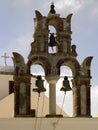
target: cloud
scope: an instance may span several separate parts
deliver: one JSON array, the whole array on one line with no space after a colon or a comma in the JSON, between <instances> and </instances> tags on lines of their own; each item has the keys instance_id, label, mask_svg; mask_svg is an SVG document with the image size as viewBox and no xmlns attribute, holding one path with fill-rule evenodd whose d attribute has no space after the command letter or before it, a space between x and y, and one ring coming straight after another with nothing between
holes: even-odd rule
<instances>
[{"instance_id":1,"label":"cloud","mask_svg":"<svg viewBox=\"0 0 98 130\"><path fill-rule=\"evenodd\" d=\"M31 4L32 2L32 0L12 0L14 1L11 0L11 4L13 7L20 6L27 6Z\"/></svg>"},{"instance_id":2,"label":"cloud","mask_svg":"<svg viewBox=\"0 0 98 130\"><path fill-rule=\"evenodd\" d=\"M84 9L84 7L88 6L89 8L89 4L90 6L93 1L91 0L89 2L84 0L65 0L67 1L63 0L62 1L60 0L59 0L55 2L55 5L57 9L58 10L63 13L64 13L64 9L65 10L65 12L71 13L70 12L72 13L77 12L83 9Z\"/></svg>"},{"instance_id":3,"label":"cloud","mask_svg":"<svg viewBox=\"0 0 98 130\"><path fill-rule=\"evenodd\" d=\"M94 8L92 12L92 16L94 20L96 19L98 23L98 4L97 7Z\"/></svg>"},{"instance_id":4,"label":"cloud","mask_svg":"<svg viewBox=\"0 0 98 130\"><path fill-rule=\"evenodd\" d=\"M31 33L30 35L28 34L24 36L16 37L15 39L11 39L11 40L8 45L9 46L5 46L1 53L7 52L7 55L11 55L9 56L12 57L12 53L15 52L20 53L25 59L26 61L27 59L27 58L31 49L31 45L30 47L32 40L33 42L32 36L31 38ZM9 64L13 63L11 59L7 61L10 61L8 62Z\"/></svg>"},{"instance_id":5,"label":"cloud","mask_svg":"<svg viewBox=\"0 0 98 130\"><path fill-rule=\"evenodd\" d=\"M60 68L60 72L61 70L60 75L63 76L69 76L67 77L72 76L72 72L70 68L64 65L63 64Z\"/></svg>"},{"instance_id":6,"label":"cloud","mask_svg":"<svg viewBox=\"0 0 98 130\"><path fill-rule=\"evenodd\" d=\"M16 39L12 40L10 44L9 43L9 48L11 48L11 47L15 49L13 50L21 52L26 52L28 47L30 46L30 37L23 36L21 37L17 37ZM15 47L16 48L14 48L14 47Z\"/></svg>"},{"instance_id":7,"label":"cloud","mask_svg":"<svg viewBox=\"0 0 98 130\"><path fill-rule=\"evenodd\" d=\"M44 76L45 74L45 72L42 66L37 64L32 66L31 67L31 73L34 75L39 75Z\"/></svg>"},{"instance_id":8,"label":"cloud","mask_svg":"<svg viewBox=\"0 0 98 130\"><path fill-rule=\"evenodd\" d=\"M56 7L56 8L64 10L66 8L74 8L72 9L77 10L81 8L82 4L81 5L82 2L78 0L69 0L71 1L68 0L64 1L66 0L61 0L63 1L59 0L55 3Z\"/></svg>"}]
</instances>

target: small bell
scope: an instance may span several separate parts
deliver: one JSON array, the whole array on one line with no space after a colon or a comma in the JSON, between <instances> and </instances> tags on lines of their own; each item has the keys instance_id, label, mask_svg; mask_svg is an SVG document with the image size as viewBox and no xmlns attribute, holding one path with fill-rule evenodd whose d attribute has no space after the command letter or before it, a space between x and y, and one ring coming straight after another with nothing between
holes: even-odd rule
<instances>
[{"instance_id":1,"label":"small bell","mask_svg":"<svg viewBox=\"0 0 98 130\"><path fill-rule=\"evenodd\" d=\"M63 82L63 86L60 90L60 91L64 91L66 94L66 91L71 91L73 89L71 89L69 81L67 76L65 76Z\"/></svg>"},{"instance_id":2,"label":"small bell","mask_svg":"<svg viewBox=\"0 0 98 130\"><path fill-rule=\"evenodd\" d=\"M42 80L41 76L38 76L36 82L36 88L33 88L34 93L35 92L38 92L40 95L41 92L45 92L46 90L44 87L44 80Z\"/></svg>"},{"instance_id":3,"label":"small bell","mask_svg":"<svg viewBox=\"0 0 98 130\"><path fill-rule=\"evenodd\" d=\"M52 48L53 51L53 47L54 47L56 43L54 35L54 33L51 33L50 36L49 46Z\"/></svg>"}]
</instances>

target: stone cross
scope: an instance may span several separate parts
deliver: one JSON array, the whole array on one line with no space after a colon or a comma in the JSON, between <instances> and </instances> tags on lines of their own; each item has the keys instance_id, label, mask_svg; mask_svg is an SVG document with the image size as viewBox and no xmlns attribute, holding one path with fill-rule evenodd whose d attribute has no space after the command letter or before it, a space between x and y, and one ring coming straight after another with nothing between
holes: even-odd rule
<instances>
[{"instance_id":1,"label":"stone cross","mask_svg":"<svg viewBox=\"0 0 98 130\"><path fill-rule=\"evenodd\" d=\"M7 58L9 58L9 56L7 56L7 53L4 53L4 55L0 57L4 58L4 65L7 66Z\"/></svg>"}]
</instances>

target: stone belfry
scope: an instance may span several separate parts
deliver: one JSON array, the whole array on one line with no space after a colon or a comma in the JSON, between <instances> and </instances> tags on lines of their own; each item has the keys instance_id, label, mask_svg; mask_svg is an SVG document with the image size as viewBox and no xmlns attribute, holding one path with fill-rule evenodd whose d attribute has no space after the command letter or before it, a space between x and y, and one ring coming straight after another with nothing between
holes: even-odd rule
<instances>
[{"instance_id":1,"label":"stone belfry","mask_svg":"<svg viewBox=\"0 0 98 130\"><path fill-rule=\"evenodd\" d=\"M91 77L90 68L91 62L93 57L92 56L85 58L85 60L80 64L77 59L76 45L72 45L71 42L71 33L72 35L71 26L71 22L72 14L70 14L65 18L60 17L60 15L56 13L54 4L52 3L50 7L50 12L49 10L48 16L43 16L40 12L36 10L35 12L34 25L34 40L31 44L31 49L30 53L28 57L28 62L25 64L22 56L14 52L14 58L15 70L18 70L16 75L14 75L15 83L16 83L15 90L15 110L16 116L18 115L22 116L23 115L29 115L30 113L30 76L29 78L31 67L32 65L37 64L41 65L44 69L45 73L45 78L49 84L49 115L47 115L52 117L57 116L56 109L56 84L60 77L60 67L63 65L68 66L72 71L72 78L73 76L72 82L73 102L73 117L80 117L85 116L83 117L91 116L90 103L90 87L91 87L90 83ZM21 92L25 96L23 97L24 105L25 106L22 106L23 102L19 104L19 97L21 97ZM49 29L49 26L53 26L55 28L56 32L57 33L51 33ZM23 61L22 64L24 65L21 65L21 61ZM49 49L51 49L51 52L49 52ZM16 59L20 59L20 61L18 60ZM21 86L20 88L18 87ZM18 94L18 99L17 97Z\"/></svg>"}]
</instances>

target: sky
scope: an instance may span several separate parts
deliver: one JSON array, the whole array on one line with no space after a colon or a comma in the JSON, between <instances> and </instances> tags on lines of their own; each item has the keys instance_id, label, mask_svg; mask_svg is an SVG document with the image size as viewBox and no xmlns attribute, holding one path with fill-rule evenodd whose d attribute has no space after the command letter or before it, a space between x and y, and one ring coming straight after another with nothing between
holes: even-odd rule
<instances>
[{"instance_id":1,"label":"sky","mask_svg":"<svg viewBox=\"0 0 98 130\"><path fill-rule=\"evenodd\" d=\"M44 16L47 16L49 12L52 1L50 0L0 0L0 61L0 65L4 65L4 60L1 56L3 56L5 51L10 58L6 60L8 65L13 65L12 58L11 60L12 54L12 52L17 52L24 56L26 63L30 50L30 45L33 40L34 26L34 24L35 10L39 10ZM60 14L62 18L63 17L66 17L68 14L73 13L72 20L71 28L72 32L72 44L74 44L77 46L77 50L78 56L77 58L80 63L87 57L89 56L93 56L93 58L91 66L91 77L92 75L91 84L91 105L92 115L95 116L98 112L98 68L97 70L98 64L98 57L97 59L98 53L98 0L54 0L55 7L56 13ZM73 104L70 104L72 100L72 92L68 92L66 95L66 101L64 101L68 104L63 106L69 113L70 114L72 110L73 109L69 107ZM63 101L62 93L61 95L58 91L57 93L57 101L59 105L61 102L61 97Z\"/></svg>"}]
</instances>

